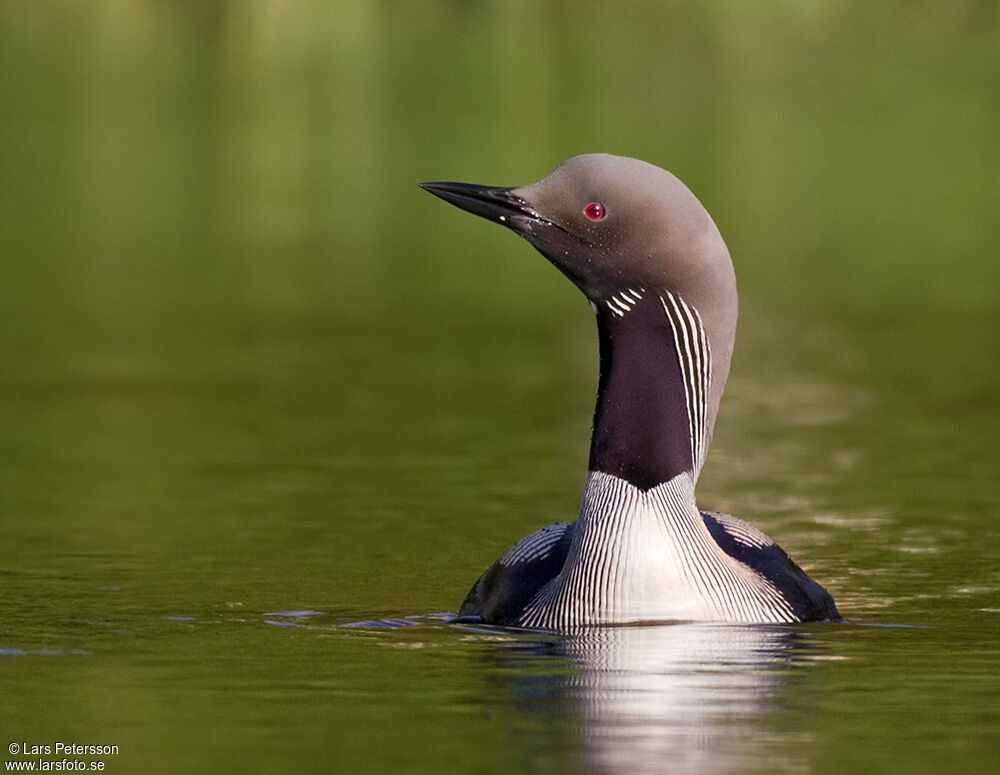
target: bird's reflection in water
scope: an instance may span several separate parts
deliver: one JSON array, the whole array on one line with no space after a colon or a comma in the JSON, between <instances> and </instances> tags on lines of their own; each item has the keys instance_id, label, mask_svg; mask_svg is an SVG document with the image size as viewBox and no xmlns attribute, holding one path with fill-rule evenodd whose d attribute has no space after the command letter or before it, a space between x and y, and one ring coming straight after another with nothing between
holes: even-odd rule
<instances>
[{"instance_id":1,"label":"bird's reflection in water","mask_svg":"<svg viewBox=\"0 0 1000 775\"><path fill-rule=\"evenodd\" d=\"M514 682L517 707L536 718L541 715L562 728L567 721L579 733L584 770L605 773L677 772L710 773L754 770L801 771L806 767L788 748L775 747L766 721L769 710L777 705L794 653L803 644L793 627L677 624L673 625L594 628L567 636L510 642L503 648L504 673Z\"/></svg>"}]
</instances>

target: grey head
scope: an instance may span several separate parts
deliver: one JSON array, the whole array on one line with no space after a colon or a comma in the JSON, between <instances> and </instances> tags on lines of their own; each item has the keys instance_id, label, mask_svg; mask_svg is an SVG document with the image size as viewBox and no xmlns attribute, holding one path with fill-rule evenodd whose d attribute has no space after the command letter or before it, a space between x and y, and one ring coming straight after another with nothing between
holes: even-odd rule
<instances>
[{"instance_id":1,"label":"grey head","mask_svg":"<svg viewBox=\"0 0 1000 775\"><path fill-rule=\"evenodd\" d=\"M570 158L538 182L515 188L444 182L423 183L421 187L452 204L510 228L533 245L589 298L601 319L602 309L611 308L616 298L630 300L642 294L678 297L697 313L711 352L703 441L707 447L728 373L735 334L738 305L734 272L729 252L712 218L691 191L673 174L641 160L605 154L588 154ZM602 380L605 372L604 338L602 333Z\"/></svg>"}]
</instances>

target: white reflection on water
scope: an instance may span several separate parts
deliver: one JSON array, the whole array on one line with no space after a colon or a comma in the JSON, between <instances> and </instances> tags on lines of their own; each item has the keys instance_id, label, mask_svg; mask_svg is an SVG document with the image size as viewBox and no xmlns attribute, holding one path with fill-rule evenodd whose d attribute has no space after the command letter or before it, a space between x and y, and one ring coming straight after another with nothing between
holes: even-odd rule
<instances>
[{"instance_id":1,"label":"white reflection on water","mask_svg":"<svg viewBox=\"0 0 1000 775\"><path fill-rule=\"evenodd\" d=\"M573 715L581 738L583 756L588 770L604 773L682 772L711 773L756 770L803 772L807 765L786 747L778 746L766 723L767 711L777 705L797 638L792 628L680 624L676 625L597 628L537 645L533 655L569 658L578 668L544 676L535 660L532 680L520 675L517 684L530 696L552 695L557 686L565 702L560 710Z\"/></svg>"}]
</instances>

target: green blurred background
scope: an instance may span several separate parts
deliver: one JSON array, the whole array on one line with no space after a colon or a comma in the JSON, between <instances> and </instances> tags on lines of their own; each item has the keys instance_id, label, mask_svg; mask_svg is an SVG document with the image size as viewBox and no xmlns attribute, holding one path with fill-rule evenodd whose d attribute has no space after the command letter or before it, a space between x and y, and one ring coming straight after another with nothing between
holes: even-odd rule
<instances>
[{"instance_id":1,"label":"green blurred background","mask_svg":"<svg viewBox=\"0 0 1000 775\"><path fill-rule=\"evenodd\" d=\"M544 522L573 517L583 479L596 374L594 324L582 297L523 242L422 193L415 184L434 178L514 185L538 179L567 156L599 150L644 158L682 177L713 213L733 254L741 291L741 324L730 384L700 490L700 503L752 518L831 590L854 623L927 625L928 629L829 627L802 635L816 653L765 711L752 714L776 758L738 750L731 771L982 771L997 767L1000 460L1000 5L984 1L704 3L424 2L5 0L0 1L0 362L0 730L12 740L118 743L109 772L382 770L557 771L589 764L573 694L561 693L541 720L509 701L511 673L567 671L565 662L497 666L496 644L441 626L345 636L342 622L456 609L476 575L514 540ZM297 609L323 612L311 617L267 617Z\"/></svg>"}]
</instances>

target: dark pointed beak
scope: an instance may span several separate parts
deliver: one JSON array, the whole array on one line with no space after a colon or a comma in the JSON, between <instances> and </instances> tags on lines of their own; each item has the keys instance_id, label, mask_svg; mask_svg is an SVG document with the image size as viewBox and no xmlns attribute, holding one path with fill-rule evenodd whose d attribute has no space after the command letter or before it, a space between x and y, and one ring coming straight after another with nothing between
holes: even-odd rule
<instances>
[{"instance_id":1,"label":"dark pointed beak","mask_svg":"<svg viewBox=\"0 0 1000 775\"><path fill-rule=\"evenodd\" d=\"M453 182L426 182L419 184L421 188L458 207L522 233L530 231L533 227L545 225L559 227L536 211L528 202L513 193L513 188Z\"/></svg>"}]
</instances>

